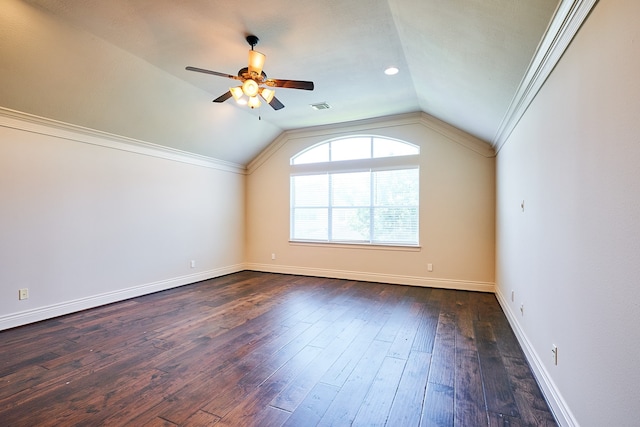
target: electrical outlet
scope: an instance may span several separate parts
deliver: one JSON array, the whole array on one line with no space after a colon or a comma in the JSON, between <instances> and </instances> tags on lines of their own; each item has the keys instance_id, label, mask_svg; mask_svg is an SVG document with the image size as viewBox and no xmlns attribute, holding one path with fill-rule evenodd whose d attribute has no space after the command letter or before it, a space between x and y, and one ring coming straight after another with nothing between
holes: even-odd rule
<instances>
[{"instance_id":1,"label":"electrical outlet","mask_svg":"<svg viewBox=\"0 0 640 427\"><path fill-rule=\"evenodd\" d=\"M274 260L276 259L276 254L274 253L271 254L271 259Z\"/></svg>"},{"instance_id":2,"label":"electrical outlet","mask_svg":"<svg viewBox=\"0 0 640 427\"><path fill-rule=\"evenodd\" d=\"M552 344L552 353L553 357L554 365L558 365L558 349L556 345L554 344Z\"/></svg>"},{"instance_id":3,"label":"electrical outlet","mask_svg":"<svg viewBox=\"0 0 640 427\"><path fill-rule=\"evenodd\" d=\"M195 268L196 264L196 261L195 260L191 260L190 262L190 266L191 268Z\"/></svg>"},{"instance_id":4,"label":"electrical outlet","mask_svg":"<svg viewBox=\"0 0 640 427\"><path fill-rule=\"evenodd\" d=\"M19 300L25 300L29 298L29 293L28 288L21 288L23 289L19 289Z\"/></svg>"},{"instance_id":5,"label":"electrical outlet","mask_svg":"<svg viewBox=\"0 0 640 427\"><path fill-rule=\"evenodd\" d=\"M524 304L521 304L520 309L522 317L524 314Z\"/></svg>"},{"instance_id":6,"label":"electrical outlet","mask_svg":"<svg viewBox=\"0 0 640 427\"><path fill-rule=\"evenodd\" d=\"M427 271L429 272L433 272L433 265L432 263L428 263L427 266Z\"/></svg>"},{"instance_id":7,"label":"electrical outlet","mask_svg":"<svg viewBox=\"0 0 640 427\"><path fill-rule=\"evenodd\" d=\"M511 295L511 301L514 302L515 300L515 292L516 291L512 290Z\"/></svg>"}]
</instances>

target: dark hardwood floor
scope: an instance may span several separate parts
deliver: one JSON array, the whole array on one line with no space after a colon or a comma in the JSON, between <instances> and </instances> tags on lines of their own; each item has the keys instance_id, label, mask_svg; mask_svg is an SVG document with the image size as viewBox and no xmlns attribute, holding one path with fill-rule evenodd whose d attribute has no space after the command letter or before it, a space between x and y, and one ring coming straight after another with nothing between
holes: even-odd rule
<instances>
[{"instance_id":1,"label":"dark hardwood floor","mask_svg":"<svg viewBox=\"0 0 640 427\"><path fill-rule=\"evenodd\" d=\"M246 271L41 322L0 332L0 424L4 426L130 425L135 426L379 426L546 426L556 425L519 346L493 294L489 294L252 272Z\"/></svg>"}]
</instances>

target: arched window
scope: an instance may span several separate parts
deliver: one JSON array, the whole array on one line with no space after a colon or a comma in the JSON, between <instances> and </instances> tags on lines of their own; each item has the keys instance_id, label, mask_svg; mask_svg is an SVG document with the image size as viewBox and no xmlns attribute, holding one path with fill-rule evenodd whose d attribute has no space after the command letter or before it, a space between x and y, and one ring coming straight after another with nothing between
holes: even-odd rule
<instances>
[{"instance_id":1,"label":"arched window","mask_svg":"<svg viewBox=\"0 0 640 427\"><path fill-rule=\"evenodd\" d=\"M297 154L290 159L291 168L290 183L290 237L291 241L403 245L418 245L419 213L419 146L402 141L374 136L359 136L330 140L315 145Z\"/></svg>"}]
</instances>

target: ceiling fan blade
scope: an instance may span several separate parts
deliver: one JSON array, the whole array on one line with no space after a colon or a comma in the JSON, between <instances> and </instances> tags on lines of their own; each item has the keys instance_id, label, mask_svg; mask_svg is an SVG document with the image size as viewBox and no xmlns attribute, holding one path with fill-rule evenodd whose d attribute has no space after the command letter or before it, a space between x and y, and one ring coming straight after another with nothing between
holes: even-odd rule
<instances>
[{"instance_id":1,"label":"ceiling fan blade","mask_svg":"<svg viewBox=\"0 0 640 427\"><path fill-rule=\"evenodd\" d=\"M314 83L310 81L285 80L282 79L268 79L263 83L272 87L278 87L295 89L312 90L314 89Z\"/></svg>"},{"instance_id":2,"label":"ceiling fan blade","mask_svg":"<svg viewBox=\"0 0 640 427\"><path fill-rule=\"evenodd\" d=\"M284 108L284 105L274 96L270 102L269 101L269 105L275 110L278 110Z\"/></svg>"},{"instance_id":3,"label":"ceiling fan blade","mask_svg":"<svg viewBox=\"0 0 640 427\"><path fill-rule=\"evenodd\" d=\"M232 95L233 94L229 91L227 91L227 92L217 98L212 101L216 103L221 103L225 101L231 97Z\"/></svg>"},{"instance_id":4,"label":"ceiling fan blade","mask_svg":"<svg viewBox=\"0 0 640 427\"><path fill-rule=\"evenodd\" d=\"M242 80L240 77L223 73L218 72L190 66L186 66L186 70L192 71L209 74L217 76L224 77L236 80Z\"/></svg>"}]
</instances>

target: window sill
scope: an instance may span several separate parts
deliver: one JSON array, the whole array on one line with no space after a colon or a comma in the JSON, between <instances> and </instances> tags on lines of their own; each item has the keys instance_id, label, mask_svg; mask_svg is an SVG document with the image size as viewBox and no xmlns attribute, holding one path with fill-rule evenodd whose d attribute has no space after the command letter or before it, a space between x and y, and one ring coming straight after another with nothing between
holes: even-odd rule
<instances>
[{"instance_id":1,"label":"window sill","mask_svg":"<svg viewBox=\"0 0 640 427\"><path fill-rule=\"evenodd\" d=\"M373 250L396 251L400 251L417 252L421 251L421 246L417 245L403 245L381 244L372 244L352 243L344 242L346 243L328 242L302 241L293 241L289 241L290 246L298 246L321 247L344 249L356 249Z\"/></svg>"}]
</instances>

